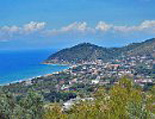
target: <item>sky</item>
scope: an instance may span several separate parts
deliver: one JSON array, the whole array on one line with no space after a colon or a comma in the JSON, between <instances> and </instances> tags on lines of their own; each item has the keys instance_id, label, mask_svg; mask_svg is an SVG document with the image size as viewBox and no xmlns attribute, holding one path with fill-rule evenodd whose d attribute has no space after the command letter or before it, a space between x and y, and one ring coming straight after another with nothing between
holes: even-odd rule
<instances>
[{"instance_id":1,"label":"sky","mask_svg":"<svg viewBox=\"0 0 155 119\"><path fill-rule=\"evenodd\" d=\"M155 37L155 0L1 0L0 3L0 50L16 50L39 49L60 49L72 46L79 43L88 42L96 44L101 46L108 47L120 47L129 44L133 42L140 42L145 40L151 38Z\"/></svg>"}]
</instances>

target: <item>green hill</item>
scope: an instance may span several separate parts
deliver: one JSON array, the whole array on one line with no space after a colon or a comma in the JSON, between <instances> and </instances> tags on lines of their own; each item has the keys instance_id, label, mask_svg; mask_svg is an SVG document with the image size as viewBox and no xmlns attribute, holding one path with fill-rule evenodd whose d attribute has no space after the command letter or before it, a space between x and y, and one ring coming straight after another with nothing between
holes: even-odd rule
<instances>
[{"instance_id":1,"label":"green hill","mask_svg":"<svg viewBox=\"0 0 155 119\"><path fill-rule=\"evenodd\" d=\"M94 61L99 59L104 61L108 61L116 58L122 55L122 54L127 55L132 55L130 56L139 55L152 55L154 58L155 54L155 38L151 38L153 39L146 40L145 42L137 43L133 43L129 45L119 48L106 48L95 45L94 44L86 43L79 44L73 47L64 49L56 53L49 56L47 60L45 60L45 63L80 63L84 61Z\"/></svg>"},{"instance_id":2,"label":"green hill","mask_svg":"<svg viewBox=\"0 0 155 119\"><path fill-rule=\"evenodd\" d=\"M126 52L128 53L126 54L131 55L152 55L154 58L155 54L155 38L153 38L148 40L147 40L141 43L134 43L126 47L127 48L130 50Z\"/></svg>"}]
</instances>

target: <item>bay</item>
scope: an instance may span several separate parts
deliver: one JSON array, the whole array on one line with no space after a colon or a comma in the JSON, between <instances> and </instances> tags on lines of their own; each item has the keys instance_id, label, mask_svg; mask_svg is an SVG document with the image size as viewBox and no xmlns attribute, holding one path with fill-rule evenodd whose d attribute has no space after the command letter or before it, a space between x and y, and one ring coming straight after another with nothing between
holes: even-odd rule
<instances>
[{"instance_id":1,"label":"bay","mask_svg":"<svg viewBox=\"0 0 155 119\"><path fill-rule=\"evenodd\" d=\"M58 71L61 71L68 68L68 66L60 65L53 65L41 64L41 62L45 60L48 56L57 51L49 50L29 50L27 51L0 51L0 85L5 84L22 80L27 80L25 79L31 78L37 76L43 75L51 73Z\"/></svg>"}]
</instances>

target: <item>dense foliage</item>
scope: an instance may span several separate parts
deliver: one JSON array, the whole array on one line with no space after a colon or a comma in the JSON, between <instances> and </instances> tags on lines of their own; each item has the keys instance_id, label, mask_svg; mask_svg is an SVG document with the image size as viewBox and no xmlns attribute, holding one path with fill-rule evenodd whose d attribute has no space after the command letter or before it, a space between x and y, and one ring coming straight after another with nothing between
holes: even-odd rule
<instances>
[{"instance_id":1,"label":"dense foliage","mask_svg":"<svg viewBox=\"0 0 155 119\"><path fill-rule=\"evenodd\" d=\"M94 101L88 101L75 104L70 110L65 113L61 111L61 110L60 106L56 105L49 109L45 114L45 119L95 119L154 119L155 117L155 107L154 103L155 99L155 92L154 88L148 92L144 92L139 88L134 88L134 86L131 81L125 78L121 80L121 81L108 91L103 88L102 87L98 89L98 91L93 94L93 95L95 99Z\"/></svg>"},{"instance_id":2,"label":"dense foliage","mask_svg":"<svg viewBox=\"0 0 155 119\"><path fill-rule=\"evenodd\" d=\"M22 97L16 97L11 94L8 92L2 91L1 89L0 96L0 119L42 119L43 111L43 100L42 96L34 92L30 91L29 92L26 96Z\"/></svg>"},{"instance_id":3,"label":"dense foliage","mask_svg":"<svg viewBox=\"0 0 155 119\"><path fill-rule=\"evenodd\" d=\"M115 84L112 88L108 89L108 90L103 87L98 87L91 95L94 99L95 100L87 101L80 101L74 104L69 110L65 111L62 110L62 106L61 103L57 104L58 103L47 103L43 100L42 96L35 92L31 91L25 95L23 96L15 96L11 94L8 92L1 90L0 95L0 119L154 119L155 117L155 87L154 87L150 90L146 92L143 91L139 86L135 86L132 81L126 78L124 78L120 80L118 84Z\"/></svg>"}]
</instances>

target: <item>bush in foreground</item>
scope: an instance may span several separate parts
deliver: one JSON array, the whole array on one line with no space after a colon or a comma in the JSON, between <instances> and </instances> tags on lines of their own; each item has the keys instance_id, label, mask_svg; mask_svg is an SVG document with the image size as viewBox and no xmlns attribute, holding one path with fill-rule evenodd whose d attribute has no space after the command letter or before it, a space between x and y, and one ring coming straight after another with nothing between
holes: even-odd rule
<instances>
[{"instance_id":1,"label":"bush in foreground","mask_svg":"<svg viewBox=\"0 0 155 119\"><path fill-rule=\"evenodd\" d=\"M125 78L122 78L119 83L115 85L108 91L101 87L92 96L96 99L93 101L88 101L82 102L73 106L69 111L65 112L65 113L61 111L61 108L58 104L54 105L48 107L52 107L44 114L44 119L154 119L155 117L155 103L154 105L155 99L155 92L154 87L151 91L145 92L144 92L139 88L134 88L134 84L129 79Z\"/></svg>"}]
</instances>

